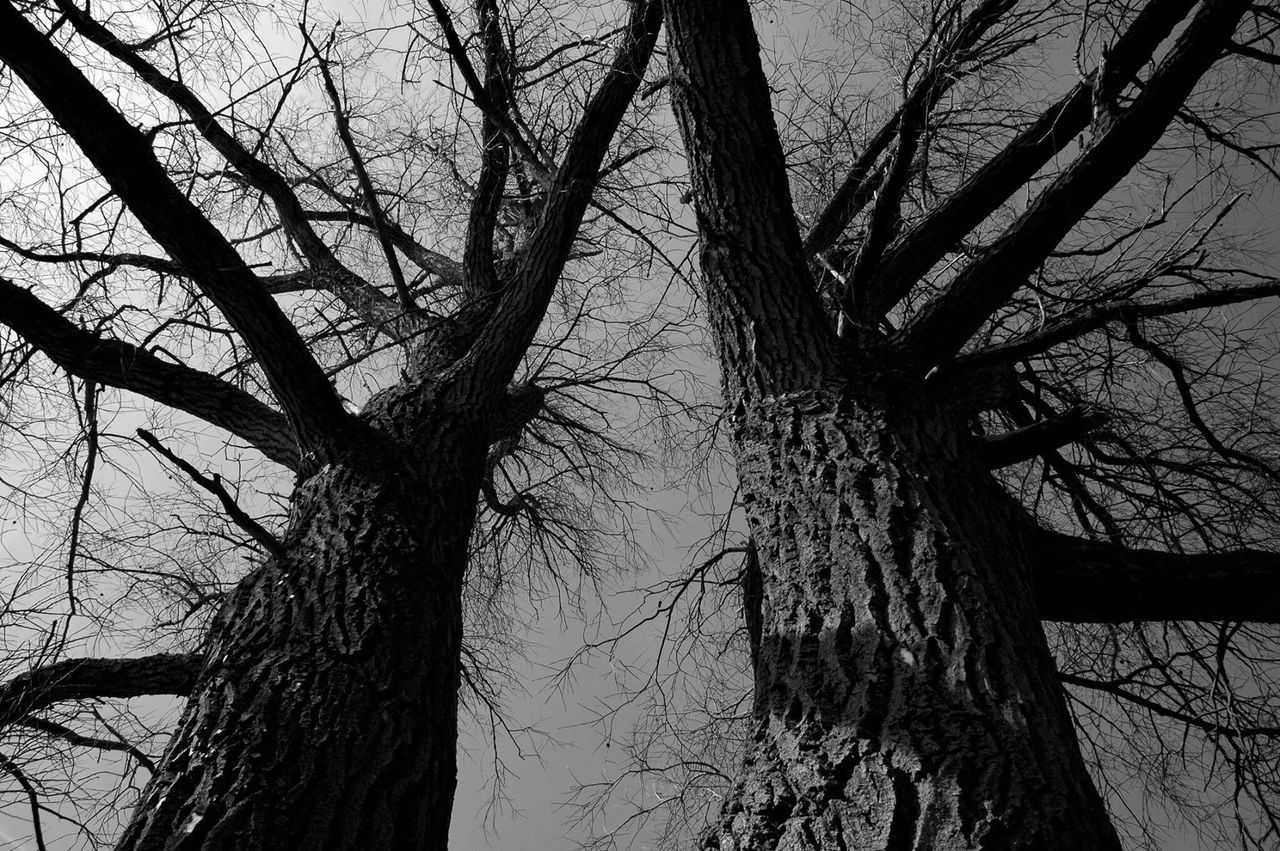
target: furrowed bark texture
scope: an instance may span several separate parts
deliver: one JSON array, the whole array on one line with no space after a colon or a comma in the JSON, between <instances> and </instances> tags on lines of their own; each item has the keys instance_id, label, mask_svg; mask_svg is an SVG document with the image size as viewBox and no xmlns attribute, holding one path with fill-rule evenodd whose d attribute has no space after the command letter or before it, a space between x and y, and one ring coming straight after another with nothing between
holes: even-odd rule
<instances>
[{"instance_id":1,"label":"furrowed bark texture","mask_svg":"<svg viewBox=\"0 0 1280 851\"><path fill-rule=\"evenodd\" d=\"M809 392L738 409L735 432L738 471L762 571L764 598L755 703L756 729L740 776L703 847L739 851L758 849L1119 849L1118 842L1086 773L1034 606L1026 553L1013 530L1021 528L1004 496L972 489L985 476L946 422L904 400L853 401L854 396Z\"/></svg>"},{"instance_id":2,"label":"furrowed bark texture","mask_svg":"<svg viewBox=\"0 0 1280 851\"><path fill-rule=\"evenodd\" d=\"M296 490L284 554L264 564L240 584L215 623L204 667L172 743L119 848L125 851L196 849L444 849L454 793L458 667L462 628L459 593L469 537L484 446L472 435L479 429L456 427L449 434L437 435L415 465L409 452L379 451L323 467Z\"/></svg>"},{"instance_id":3,"label":"furrowed bark texture","mask_svg":"<svg viewBox=\"0 0 1280 851\"><path fill-rule=\"evenodd\" d=\"M734 451L742 496L758 557L761 612L748 620L755 659L755 729L745 760L703 847L723 851L906 851L910 849L1119 849L1118 840L1086 771L1037 612L1024 541L1027 519L991 478L960 411L952 413L938 385L911 377L868 333L837 340L818 302L795 222L748 4L739 0L667 0L673 102L687 151L699 223L707 311L718 339L726 397L735 405Z\"/></svg>"},{"instance_id":4,"label":"furrowed bark texture","mask_svg":"<svg viewBox=\"0 0 1280 851\"><path fill-rule=\"evenodd\" d=\"M23 288L0 279L1 321L71 374L136 391L227 429L300 474L285 535L279 543L226 499L228 513L273 554L232 593L211 628L199 674L175 681L191 695L180 724L118 847L124 851L214 849L444 849L456 778L456 718L462 631L460 594L488 445L514 439L542 406L547 390L533 385L511 388L561 278L608 156L653 52L663 16L660 2L633 2L613 59L585 105L561 162L552 171L536 226L512 263L496 270L493 251L471 238L463 266L421 249L373 207L369 220L386 250L401 304L348 271L314 229L288 181L239 143L185 83L149 63L147 46L127 45L80 7L61 0L58 24L37 26L27 5L0 0L0 64L29 90L168 257L162 262L191 280L234 329L273 389L280 413L222 381L160 360L134 346L84 332ZM261 279L158 159L150 140L50 37L66 22L179 108L238 178L274 201L281 228L309 267L300 273ZM302 288L327 290L343 301L354 318L412 347L401 382L369 399L359 416L347 413L328 375L272 294ZM425 269L462 284L467 303L449 317L415 311L391 250L393 242ZM486 156L487 191L475 200L469 220L491 244L507 173ZM476 7L491 65L505 65L503 9L494 1ZM144 682L105 687L102 694L131 693ZM200 484L208 485L198 470L169 455ZM347 137L349 157L361 172L360 153ZM453 38L454 60L465 59L466 47ZM362 172L362 193L372 198L375 189ZM35 707L15 700L12 714Z\"/></svg>"},{"instance_id":5,"label":"furrowed bark texture","mask_svg":"<svg viewBox=\"0 0 1280 851\"><path fill-rule=\"evenodd\" d=\"M799 230L795 224L781 145L773 130L772 107L758 57L758 47L749 17L722 14L723 3L666 3L673 103L690 163L690 178L698 221L701 268L712 292L707 301L708 317L718 348L726 397L772 395L822 380L822 369L830 364L837 341L819 303L813 297Z\"/></svg>"}]
</instances>

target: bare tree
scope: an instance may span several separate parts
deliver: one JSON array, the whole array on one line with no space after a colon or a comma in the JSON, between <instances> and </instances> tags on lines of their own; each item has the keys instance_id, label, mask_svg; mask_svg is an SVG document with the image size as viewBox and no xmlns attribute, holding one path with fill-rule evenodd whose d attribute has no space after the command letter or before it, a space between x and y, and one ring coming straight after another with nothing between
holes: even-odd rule
<instances>
[{"instance_id":1,"label":"bare tree","mask_svg":"<svg viewBox=\"0 0 1280 851\"><path fill-rule=\"evenodd\" d=\"M1242 233L1239 189L1274 177L1275 8L1232 0L1043 4L998 0L824 7L833 23L828 65L806 76L803 56L766 72L749 3L668 0L670 91L686 148L700 234L702 291L718 350L741 503L752 536L744 574L746 628L755 687L745 750L701 847L729 849L1120 848L1119 837L1085 762L1155 776L1173 804L1228 809L1225 838L1244 847L1270 848L1277 839L1274 758L1280 704L1274 683L1280 592L1276 556L1277 486L1273 344L1255 301L1280 294L1271 258ZM895 71L870 103L854 89L860 62ZM789 81L835 86L816 98L829 112L809 119ZM691 756L676 754L685 777L698 773Z\"/></svg>"},{"instance_id":2,"label":"bare tree","mask_svg":"<svg viewBox=\"0 0 1280 851\"><path fill-rule=\"evenodd\" d=\"M750 536L741 568L715 556L694 579L741 582L754 688L744 761L727 781L714 759L699 778L725 795L705 848L1118 847L1119 839L1086 765L1140 759L1176 803L1193 803L1176 780L1227 777L1240 845L1274 845L1275 623L1275 406L1255 301L1280 293L1269 259L1232 231L1239 188L1273 176L1272 43L1280 12L1234 0L1050 3L992 0L828 7L833 45L817 79L799 62L770 72L810 87L771 96L751 9L743 0L666 2L672 103L684 138L701 247L702 293L722 368L729 436ZM657 36L658 4L634 3L611 66L587 98L577 73L602 61L603 37L551 45L515 11L481 1L474 37L461 37L446 7L432 1L406 32L402 75L415 78L417 50L447 55L481 129L469 169L464 134L418 129L375 137L364 117L390 104L352 104L336 45L309 28L301 61L268 73L277 104L236 89L211 111L191 89L190 68L235 76L213 41L187 54L189 30L216 8L191 9L124 34L129 18L34 5L0 11L0 58L39 101L10 124L14 156L45 163L67 133L106 185L59 168L14 196L14 210L57 210L57 239L10 241L24 268L67 270L61 310L17 284L4 291L3 319L26 343L11 352L8 372L62 405L78 427L62 599L78 614L86 511L104 444L99 387L121 387L223 429L299 475L280 535L199 466L183 473L220 505L236 540L259 548L261 563L222 600L191 564L165 578L195 612L222 605L199 656L45 664L10 681L13 717L57 735L42 707L73 696L56 682L118 695L191 690L190 705L125 836L125 847L254 847L264 843L441 844L450 794L463 583L476 502L501 520L543 517L549 501L530 490L566 451L625 451L602 427L584 431L519 371L538 360L536 330L574 258L609 246L582 224L593 196L626 199L608 180L643 155L649 139L610 146ZM347 413L331 382L371 381L389 365L404 375ZM325 112L298 116L282 104L302 78L319 80ZM85 382L69 394L33 367L33 349ZM571 504L546 531L571 544L590 528ZM417 240L427 224L466 233L454 251ZM38 810L39 790L7 754L2 766ZM890 81L867 98L838 62ZM591 227L633 228L606 203ZM14 410L15 434L40 433L45 424ZM716 721L740 716L738 694L724 694ZM137 221L161 251L126 244ZM140 317L148 294L173 320ZM251 268L287 255L293 264L269 275ZM552 462L523 466L529 439ZM337 134L282 133L322 121ZM560 389L611 378L608 365ZM526 20L553 21L557 13L534 4Z\"/></svg>"},{"instance_id":3,"label":"bare tree","mask_svg":"<svg viewBox=\"0 0 1280 851\"><path fill-rule=\"evenodd\" d=\"M12 676L0 697L0 723L32 734L31 754L5 753L0 764L30 805L37 847L51 810L39 777L50 742L124 753L123 782L142 789L118 848L444 847L454 791L460 680L485 700L484 672L503 647L493 613L510 588L575 580L570 571L594 567L609 524L593 504L603 492L621 494L641 458L616 432L610 400L673 402L654 366L671 328L624 287L655 263L655 228L640 198L663 187L640 176L654 146L632 106L656 42L662 13L657 3L576 10L573 39L552 27L566 12L534 3L523 9L482 0L462 14L435 0L403 10L396 28L350 35L300 12L299 18L221 2L94 7L56 0L0 6L5 121L0 322L10 330L4 349L6 446L40 451L5 493L49 553L14 554L29 576L7 590ZM164 730L128 728L97 710L104 698L186 695L186 709L158 757ZM138 654L162 639L186 653ZM156 484L160 468L182 484Z\"/></svg>"}]
</instances>

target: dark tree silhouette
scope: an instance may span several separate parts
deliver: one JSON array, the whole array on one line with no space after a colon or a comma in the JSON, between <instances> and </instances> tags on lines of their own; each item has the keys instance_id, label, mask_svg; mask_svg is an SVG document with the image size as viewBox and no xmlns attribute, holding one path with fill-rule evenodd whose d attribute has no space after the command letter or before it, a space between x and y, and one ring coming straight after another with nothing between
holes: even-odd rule
<instances>
[{"instance_id":1,"label":"dark tree silhouette","mask_svg":"<svg viewBox=\"0 0 1280 851\"><path fill-rule=\"evenodd\" d=\"M120 387L223 429L298 474L281 534L239 507L233 491L146 432L140 439L219 502L236 539L258 548L262 561L222 599L192 582L192 607L221 606L198 654L46 663L9 681L2 718L71 741L42 711L56 700L190 691L190 703L124 836L123 847L442 846L451 799L466 566L478 501L494 520L545 516L548 505L517 484L521 443L538 425L570 437L542 444L552 456L584 435L520 370L570 260L610 246L582 229L590 206L649 143L612 144L665 16L669 75L642 95L668 90L688 156L688 191L699 229L703 303L720 359L729 436L746 523L743 631L755 685L745 749L702 844L717 849L1116 848L1121 844L1087 765L1124 757L1115 739L1131 740L1155 762L1177 753L1193 778L1227 778L1239 845L1275 845L1275 623L1279 619L1275 374L1249 304L1280 293L1269 258L1229 232L1239 188L1274 176L1273 79L1280 11L1239 0L936 1L868 7L831 3L835 43L816 77L800 61L766 72L747 0L632 2L608 72L580 73L603 60L601 40L520 44L513 9L480 0L474 37L460 36L447 7L431 0L408 28L404 77L424 45L449 58L479 124L479 159L468 169L458 134L375 139L352 118L331 43L307 37L303 61L271 78L283 94L314 72L337 135L327 161L312 133L282 134L278 105L243 120L238 93L213 111L196 95L180 57L197 11L127 34L69 2L0 9L0 51L12 97L36 98L10 125L14 161L46 163L69 136L106 185L63 171L13 197L59 212L57 238L5 242L24 270L75 269L70 299L58 307L16 283L0 287L0 320L21 338L7 371L42 391L32 351L77 377L83 487L71 493L65 601L78 613L85 513L104 439L98 388ZM448 164L466 202L460 260L420 242L400 219L436 173L386 167L418 157ZM330 379L378 351L403 377L348 414ZM869 101L841 86L864 62L893 86ZM167 305L183 307L144 331L135 316L148 297ZM38 808L38 790L7 754L0 765ZM319 292L333 300L317 322L292 295ZM200 359L170 353L196 333L216 344ZM165 256L121 245L136 221ZM604 203L595 221L646 239ZM698 582L732 561L721 554L699 567ZM283 255L295 260L276 275L254 270Z\"/></svg>"},{"instance_id":2,"label":"dark tree silhouette","mask_svg":"<svg viewBox=\"0 0 1280 851\"><path fill-rule=\"evenodd\" d=\"M125 750L151 773L119 848L444 848L455 787L459 689L464 648L463 588L517 526L535 530L527 545L588 563L592 515L558 483L580 477L591 492L626 476L627 445L605 433L595 392L657 394L648 364L661 329L633 325L618 345L599 330L617 317L618 281L645 259L623 241L645 235L617 194L650 149L629 113L659 35L661 7L638 2L596 36L561 45L540 31L539 5L516 15L493 0L478 0L464 18L478 23L460 35L453 10L432 0L396 31L401 74L457 75L448 119L405 126L389 95L366 103L351 97L346 78L386 71L360 60L361 41L325 39L304 11L300 59L286 67L252 67L240 48L277 19L232 4L114 9L59 1L0 5L0 53L6 102L4 247L9 274L0 281L0 322L12 332L4 354L10 434L43 433L18 413L42 392L47 417L59 409L49 367L75 379L65 411L80 423L71 458L79 479L63 554L63 594L32 612L15 593L5 616L53 629L2 693L0 720L73 744ZM113 538L97 505L98 489L130 476L128 450L153 453L218 504L222 518L197 548L190 537ZM191 653L84 659L79 630L128 615L85 598L111 570L124 601L152 600L165 588L184 605L161 608L174 630L200 633ZM150 694L188 695L186 708L159 761L113 734L89 738L43 713L56 703ZM240 450L207 435L184 448L208 454L193 464L146 427L123 439L112 427L141 418L99 405L109 387L147 399L148 420L216 425ZM254 497L252 469L257 452L296 477L286 493ZM5 755L2 767L30 797L40 847L40 795L21 764ZM179 544L172 571L125 554ZM210 562L244 546L256 553L246 574ZM243 478L204 473L223 451L246 467ZM189 514L165 506L177 534L199 525ZM548 314L562 320L539 336Z\"/></svg>"},{"instance_id":3,"label":"dark tree silhouette","mask_svg":"<svg viewBox=\"0 0 1280 851\"><path fill-rule=\"evenodd\" d=\"M1276 702L1260 679L1255 642L1238 624L1208 626L1221 640L1199 642L1197 620L1275 623L1280 617L1280 576L1275 555L1276 479L1271 371L1236 361L1239 337L1205 319L1207 310L1280 294L1265 261L1239 266L1217 230L1235 202L1212 192L1248 177L1220 174L1232 160L1269 174L1275 8L1234 0L1064 4L930 2L849 23L843 62L856 69L877 29L898 41L890 119L877 130L834 108L832 121L852 138L824 152L780 135L750 5L744 0L667 0L671 96L684 141L699 229L703 295L716 342L744 512L751 532L746 621L756 689L745 756L701 845L719 849L1120 848L1116 831L1089 774L1043 622L1099 623L1104 636L1065 631L1067 682L1122 698L1219 745L1234 779L1241 843L1275 843L1271 759L1246 755L1274 748ZM1155 172L1172 188L1145 214L1126 176ZM1033 105L1046 78L1054 38L1069 81L1047 105ZM817 171L826 177L802 202L815 213L798 217L792 189ZM784 68L774 89L795 103ZM1075 704L1088 733L1088 706Z\"/></svg>"}]
</instances>

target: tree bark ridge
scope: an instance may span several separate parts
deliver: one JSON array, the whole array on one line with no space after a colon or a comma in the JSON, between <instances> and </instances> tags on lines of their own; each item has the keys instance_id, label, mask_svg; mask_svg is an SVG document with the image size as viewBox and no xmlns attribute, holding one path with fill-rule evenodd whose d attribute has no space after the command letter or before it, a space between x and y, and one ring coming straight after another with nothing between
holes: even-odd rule
<instances>
[{"instance_id":1,"label":"tree bark ridge","mask_svg":"<svg viewBox=\"0 0 1280 851\"><path fill-rule=\"evenodd\" d=\"M456 779L456 715L462 630L460 593L475 502L452 497L477 491L484 446L474 425L454 424L431 447L438 462L417 473L408 453L364 454L345 463L327 465L297 488L282 556L270 559L241 582L216 619L204 667L166 754L119 846L120 851L315 848L401 849L445 847Z\"/></svg>"},{"instance_id":2,"label":"tree bark ridge","mask_svg":"<svg viewBox=\"0 0 1280 851\"><path fill-rule=\"evenodd\" d=\"M743 392L757 397L823 386L840 346L815 292L795 218L784 162L748 5L728 0L667 0L666 5L673 104L690 161L692 196L698 217L701 260L710 321L719 347L727 398L735 401Z\"/></svg>"},{"instance_id":3,"label":"tree bark ridge","mask_svg":"<svg viewBox=\"0 0 1280 851\"><path fill-rule=\"evenodd\" d=\"M983 500L970 486L985 476L976 458L965 458L954 428L893 403L874 410L845 398L802 395L738 409L734 428L739 475L763 576L762 636L756 675L756 728L743 769L704 847L738 851L750 849L1064 848L1119 849L1118 841L1084 767L1031 595L1028 555L998 492Z\"/></svg>"}]
</instances>

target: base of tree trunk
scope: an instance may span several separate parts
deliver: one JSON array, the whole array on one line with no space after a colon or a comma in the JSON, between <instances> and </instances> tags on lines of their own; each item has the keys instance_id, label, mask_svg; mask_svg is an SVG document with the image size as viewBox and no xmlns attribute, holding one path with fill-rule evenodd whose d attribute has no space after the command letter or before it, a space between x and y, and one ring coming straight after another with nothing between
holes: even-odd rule
<instances>
[{"instance_id":1,"label":"base of tree trunk","mask_svg":"<svg viewBox=\"0 0 1280 851\"><path fill-rule=\"evenodd\" d=\"M735 437L740 479L761 568L763 604L755 705L757 726L743 770L704 846L727 851L790 849L1119 849L1118 840L1085 769L1037 615L1018 521L1007 498L986 486L986 473L953 438L954 428L904 400L883 400L874 409L816 393L739 411Z\"/></svg>"},{"instance_id":2,"label":"base of tree trunk","mask_svg":"<svg viewBox=\"0 0 1280 851\"><path fill-rule=\"evenodd\" d=\"M218 617L203 671L165 757L119 847L123 851L194 849L351 849L391 851L445 847L456 782L456 723L461 635L461 581L474 502L438 498L451 490L437 478L430 485L403 469L380 475L357 463L347 467L330 465L298 488L283 554L263 565L240 584Z\"/></svg>"}]
</instances>

